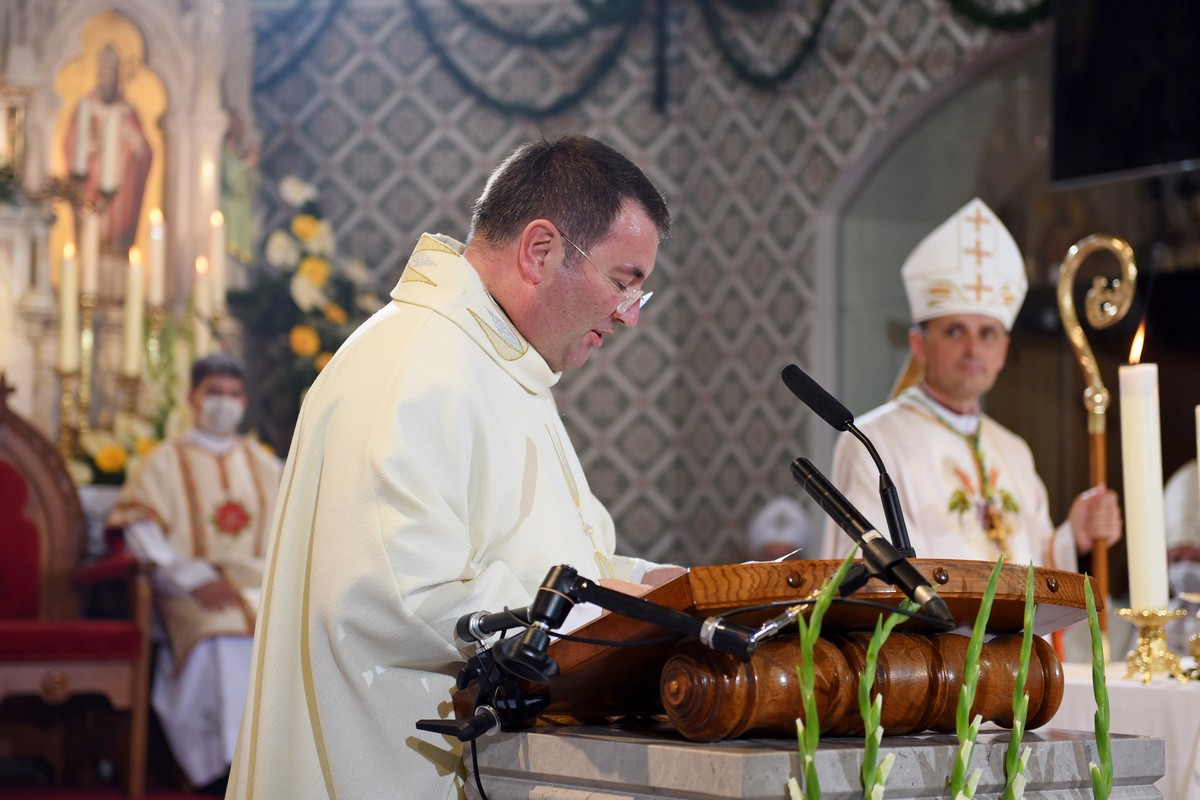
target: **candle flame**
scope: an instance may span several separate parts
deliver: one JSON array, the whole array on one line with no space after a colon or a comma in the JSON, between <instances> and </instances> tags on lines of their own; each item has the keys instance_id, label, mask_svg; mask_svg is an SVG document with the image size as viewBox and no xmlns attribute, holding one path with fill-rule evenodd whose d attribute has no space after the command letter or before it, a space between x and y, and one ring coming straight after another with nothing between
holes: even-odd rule
<instances>
[{"instance_id":1,"label":"candle flame","mask_svg":"<svg viewBox=\"0 0 1200 800\"><path fill-rule=\"evenodd\" d=\"M1136 364L1140 363L1144 340L1146 323L1144 318L1137 329L1131 348L1129 359L1129 364Z\"/></svg>"},{"instance_id":2,"label":"candle flame","mask_svg":"<svg viewBox=\"0 0 1200 800\"><path fill-rule=\"evenodd\" d=\"M68 242L64 245L63 252L63 259L71 259L75 257L75 246L73 242Z\"/></svg>"},{"instance_id":3,"label":"candle flame","mask_svg":"<svg viewBox=\"0 0 1200 800\"><path fill-rule=\"evenodd\" d=\"M139 248L135 246L130 248L129 253L129 262L131 267L140 267L142 262L142 256Z\"/></svg>"},{"instance_id":4,"label":"candle flame","mask_svg":"<svg viewBox=\"0 0 1200 800\"><path fill-rule=\"evenodd\" d=\"M215 228L224 224L224 220L222 212L216 209L210 216L210 224Z\"/></svg>"},{"instance_id":5,"label":"candle flame","mask_svg":"<svg viewBox=\"0 0 1200 800\"><path fill-rule=\"evenodd\" d=\"M208 259L204 256L198 256L195 263L196 267L196 272L199 274L206 274L209 267Z\"/></svg>"},{"instance_id":6,"label":"candle flame","mask_svg":"<svg viewBox=\"0 0 1200 800\"><path fill-rule=\"evenodd\" d=\"M152 208L149 213L149 220L152 225L160 225L163 221L163 214L159 208Z\"/></svg>"}]
</instances>

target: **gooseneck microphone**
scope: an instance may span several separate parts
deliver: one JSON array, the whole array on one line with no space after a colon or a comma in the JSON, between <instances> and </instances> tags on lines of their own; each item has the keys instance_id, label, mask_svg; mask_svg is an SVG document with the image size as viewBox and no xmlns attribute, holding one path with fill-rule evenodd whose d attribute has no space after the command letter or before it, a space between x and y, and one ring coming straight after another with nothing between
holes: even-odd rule
<instances>
[{"instance_id":1,"label":"gooseneck microphone","mask_svg":"<svg viewBox=\"0 0 1200 800\"><path fill-rule=\"evenodd\" d=\"M889 533L893 544L898 551L908 559L917 556L911 544L900 505L898 492L876 449L865 434L854 423L854 417L846 407L796 365L790 363L782 370L782 378L786 386L804 403L834 429L843 432L849 432L865 446L874 463L879 474L879 492Z\"/></svg>"},{"instance_id":2,"label":"gooseneck microphone","mask_svg":"<svg viewBox=\"0 0 1200 800\"><path fill-rule=\"evenodd\" d=\"M862 560L870 574L887 581L901 590L922 609L924 613L947 629L955 628L955 620L944 600L937 596L932 587L912 564L842 495L807 458L797 458L791 465L793 476L828 515L861 546Z\"/></svg>"}]
</instances>

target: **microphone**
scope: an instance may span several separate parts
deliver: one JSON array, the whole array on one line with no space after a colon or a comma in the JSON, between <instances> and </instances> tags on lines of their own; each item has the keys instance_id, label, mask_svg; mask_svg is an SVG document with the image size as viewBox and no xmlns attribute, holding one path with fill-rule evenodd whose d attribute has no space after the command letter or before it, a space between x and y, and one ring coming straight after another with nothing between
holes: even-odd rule
<instances>
[{"instance_id":1,"label":"microphone","mask_svg":"<svg viewBox=\"0 0 1200 800\"><path fill-rule=\"evenodd\" d=\"M937 596L932 587L916 569L825 477L807 458L797 458L791 465L793 476L828 515L860 545L863 562L871 574L882 578L903 591L905 595L919 605L923 612L948 630L956 626L955 620L944 600Z\"/></svg>"},{"instance_id":2,"label":"microphone","mask_svg":"<svg viewBox=\"0 0 1200 800\"><path fill-rule=\"evenodd\" d=\"M804 403L834 429L843 432L849 432L867 448L879 474L879 492L889 533L896 549L907 558L913 558L916 554L911 544L900 505L898 492L877 451L866 435L854 423L854 417L845 406L797 366L789 363L782 371L782 378L786 386Z\"/></svg>"},{"instance_id":3,"label":"microphone","mask_svg":"<svg viewBox=\"0 0 1200 800\"><path fill-rule=\"evenodd\" d=\"M486 611L477 611L461 616L455 625L455 637L458 642L465 645L484 641L493 634L515 627L523 627L529 624L529 607L514 609L506 609L501 612L490 613Z\"/></svg>"},{"instance_id":4,"label":"microphone","mask_svg":"<svg viewBox=\"0 0 1200 800\"><path fill-rule=\"evenodd\" d=\"M577 570L567 565L552 567L525 612L530 624L520 636L503 640L495 645L493 653L496 664L507 672L530 682L545 684L553 682L559 675L559 666L547 653L550 631L561 626L576 601L569 593L577 578Z\"/></svg>"}]
</instances>

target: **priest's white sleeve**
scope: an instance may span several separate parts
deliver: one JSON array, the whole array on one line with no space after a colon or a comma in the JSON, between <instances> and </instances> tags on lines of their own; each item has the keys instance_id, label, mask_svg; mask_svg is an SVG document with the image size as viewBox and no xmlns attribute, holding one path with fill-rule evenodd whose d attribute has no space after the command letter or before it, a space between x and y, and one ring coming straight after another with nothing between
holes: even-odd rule
<instances>
[{"instance_id":1,"label":"priest's white sleeve","mask_svg":"<svg viewBox=\"0 0 1200 800\"><path fill-rule=\"evenodd\" d=\"M176 594L187 594L204 585L219 579L219 575L209 563L200 559L185 559L170 545L158 524L149 519L141 519L128 524L124 529L125 541L130 550L138 559L155 565L154 581L157 588Z\"/></svg>"}]
</instances>

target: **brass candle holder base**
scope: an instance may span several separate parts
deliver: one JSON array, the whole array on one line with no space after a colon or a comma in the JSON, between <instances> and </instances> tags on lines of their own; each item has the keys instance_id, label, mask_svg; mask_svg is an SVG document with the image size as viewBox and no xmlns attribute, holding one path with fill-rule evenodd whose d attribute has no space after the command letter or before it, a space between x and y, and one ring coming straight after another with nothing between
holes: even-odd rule
<instances>
[{"instance_id":1,"label":"brass candle holder base","mask_svg":"<svg viewBox=\"0 0 1200 800\"><path fill-rule=\"evenodd\" d=\"M1150 683L1155 673L1164 673L1184 683L1188 679L1182 673L1178 657L1167 645L1165 635L1165 623L1188 614L1185 609L1166 610L1162 609L1151 610L1123 608L1117 610L1118 616L1127 620L1138 628L1137 645L1128 655L1125 679L1137 677L1144 683Z\"/></svg>"},{"instance_id":2,"label":"brass candle holder base","mask_svg":"<svg viewBox=\"0 0 1200 800\"><path fill-rule=\"evenodd\" d=\"M59 369L60 387L59 416L57 448L64 459L68 459L77 453L79 434L78 410L75 401L81 373L77 370L65 373Z\"/></svg>"},{"instance_id":3,"label":"brass candle holder base","mask_svg":"<svg viewBox=\"0 0 1200 800\"><path fill-rule=\"evenodd\" d=\"M123 410L130 414L135 414L137 410L138 391L141 383L139 376L121 375L120 380L123 396Z\"/></svg>"}]
</instances>

